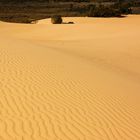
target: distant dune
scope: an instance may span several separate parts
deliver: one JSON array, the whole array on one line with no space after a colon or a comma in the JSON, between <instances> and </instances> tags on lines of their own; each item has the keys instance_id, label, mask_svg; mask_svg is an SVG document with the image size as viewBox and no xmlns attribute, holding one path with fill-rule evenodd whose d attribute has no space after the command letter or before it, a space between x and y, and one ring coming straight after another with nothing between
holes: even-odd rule
<instances>
[{"instance_id":1,"label":"distant dune","mask_svg":"<svg viewBox=\"0 0 140 140\"><path fill-rule=\"evenodd\" d=\"M74 22L74 24L51 25L49 19L39 21L38 24L15 24L0 22L0 140L140 140L140 53L140 16L133 15L125 18L64 18L64 22Z\"/></svg>"}]
</instances>

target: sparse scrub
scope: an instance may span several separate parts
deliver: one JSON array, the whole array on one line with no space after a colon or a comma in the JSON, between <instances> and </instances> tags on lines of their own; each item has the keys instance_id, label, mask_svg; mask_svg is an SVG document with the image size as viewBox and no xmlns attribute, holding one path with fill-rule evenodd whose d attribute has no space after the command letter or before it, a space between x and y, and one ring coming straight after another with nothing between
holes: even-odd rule
<instances>
[{"instance_id":1,"label":"sparse scrub","mask_svg":"<svg viewBox=\"0 0 140 140\"><path fill-rule=\"evenodd\" d=\"M62 22L62 17L59 15L55 15L51 17L51 23L54 24L61 24Z\"/></svg>"},{"instance_id":2,"label":"sparse scrub","mask_svg":"<svg viewBox=\"0 0 140 140\"><path fill-rule=\"evenodd\" d=\"M120 6L121 13L126 14L131 14L132 12L131 8L131 4L129 3L122 3Z\"/></svg>"},{"instance_id":3,"label":"sparse scrub","mask_svg":"<svg viewBox=\"0 0 140 140\"><path fill-rule=\"evenodd\" d=\"M140 12L140 3L136 0L130 2L128 1L121 0L117 2L113 0L106 2L104 2L109 0L97 0L94 2L89 2L89 0L69 0L71 1L63 0L59 0L61 1L56 0L52 2L48 0L0 0L0 20L8 22L25 23L29 23L33 22L29 19L33 19L33 21L42 19L51 17L54 15L58 14L64 17L83 17L87 16L92 17L118 17L122 14L129 14L134 13L139 14ZM59 21L58 23L54 23L56 24L60 23Z\"/></svg>"},{"instance_id":4,"label":"sparse scrub","mask_svg":"<svg viewBox=\"0 0 140 140\"><path fill-rule=\"evenodd\" d=\"M88 10L89 8L88 15L90 17L92 17L96 6L94 5L89 5Z\"/></svg>"},{"instance_id":5,"label":"sparse scrub","mask_svg":"<svg viewBox=\"0 0 140 140\"><path fill-rule=\"evenodd\" d=\"M118 2L111 6L112 8L119 9L122 14L131 14L132 13L132 9L131 8L133 5L133 3L129 2Z\"/></svg>"},{"instance_id":6,"label":"sparse scrub","mask_svg":"<svg viewBox=\"0 0 140 140\"><path fill-rule=\"evenodd\" d=\"M114 9L114 8L102 5L99 5L97 8L97 6L94 8L91 7L89 11L89 15L87 16L94 17L117 17L121 16L121 11L118 9Z\"/></svg>"}]
</instances>

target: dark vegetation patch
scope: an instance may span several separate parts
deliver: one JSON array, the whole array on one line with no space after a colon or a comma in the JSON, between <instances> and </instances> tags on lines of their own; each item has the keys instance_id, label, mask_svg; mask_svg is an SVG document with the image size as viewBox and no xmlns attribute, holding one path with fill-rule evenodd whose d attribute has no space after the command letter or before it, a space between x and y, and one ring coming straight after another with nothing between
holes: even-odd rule
<instances>
[{"instance_id":1,"label":"dark vegetation patch","mask_svg":"<svg viewBox=\"0 0 140 140\"><path fill-rule=\"evenodd\" d=\"M0 20L8 22L25 23L35 23L36 20L38 20L51 17L58 14L62 16L63 17L83 17L87 16L92 17L119 17L123 14L127 14L134 13L137 9L137 13L140 13L140 2L138 1L117 1L113 0L108 2L108 0L98 0L94 1L86 0L69 0L71 1L65 0L53 0L55 1L47 0L0 0Z\"/></svg>"},{"instance_id":2,"label":"dark vegetation patch","mask_svg":"<svg viewBox=\"0 0 140 140\"><path fill-rule=\"evenodd\" d=\"M62 17L59 15L55 15L51 17L51 23L54 24L60 24L64 21L62 21Z\"/></svg>"}]
</instances>

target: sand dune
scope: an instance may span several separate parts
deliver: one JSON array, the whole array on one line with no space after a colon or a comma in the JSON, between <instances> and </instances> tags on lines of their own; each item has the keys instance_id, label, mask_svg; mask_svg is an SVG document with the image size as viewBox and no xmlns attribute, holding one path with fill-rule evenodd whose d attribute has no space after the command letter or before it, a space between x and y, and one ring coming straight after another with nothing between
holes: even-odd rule
<instances>
[{"instance_id":1,"label":"sand dune","mask_svg":"<svg viewBox=\"0 0 140 140\"><path fill-rule=\"evenodd\" d=\"M64 21L72 21L76 24L51 25L49 20L42 20L35 24L28 25L18 24L0 23L0 140L140 140L140 104L139 100L140 96L140 16L134 16L123 18L92 18L65 18Z\"/></svg>"}]
</instances>

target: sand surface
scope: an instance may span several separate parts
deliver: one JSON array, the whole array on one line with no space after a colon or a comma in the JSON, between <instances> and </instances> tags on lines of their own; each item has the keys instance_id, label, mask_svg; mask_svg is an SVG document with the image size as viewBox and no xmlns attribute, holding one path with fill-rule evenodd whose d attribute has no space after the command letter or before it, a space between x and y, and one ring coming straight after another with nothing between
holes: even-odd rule
<instances>
[{"instance_id":1,"label":"sand surface","mask_svg":"<svg viewBox=\"0 0 140 140\"><path fill-rule=\"evenodd\" d=\"M51 25L49 20L42 20L35 24L26 25L24 24L13 24L0 22L0 140L140 140L140 16L133 16L122 18L65 18L64 21L72 21L76 24Z\"/></svg>"}]
</instances>

